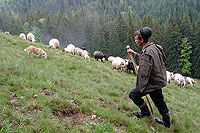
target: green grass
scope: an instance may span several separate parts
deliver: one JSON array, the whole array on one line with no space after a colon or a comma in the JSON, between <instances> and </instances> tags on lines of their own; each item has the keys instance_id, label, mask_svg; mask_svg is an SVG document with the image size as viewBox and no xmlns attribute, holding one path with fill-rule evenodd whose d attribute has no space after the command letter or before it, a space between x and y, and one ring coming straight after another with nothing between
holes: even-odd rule
<instances>
[{"instance_id":1,"label":"green grass","mask_svg":"<svg viewBox=\"0 0 200 133\"><path fill-rule=\"evenodd\" d=\"M122 73L112 69L111 63L107 62L103 63L91 58L91 61L85 60L81 57L64 52L61 50L51 49L40 43L32 43L21 39L17 36L10 36L0 33L0 120L0 132L95 132L158 132L200 132L200 102L199 98L200 92L200 80L197 80L199 84L193 87L188 86L184 88L180 88L172 83L163 89L164 96L172 117L172 123L171 128L166 128L162 125L157 124L154 120L154 115L146 118L138 119L132 115L132 111L139 109L128 97L129 92L135 87L136 79L135 75L124 72ZM41 47L48 54L48 58L38 58L35 54L32 58L23 50L31 45ZM161 117L157 109L151 101L156 117ZM92 120L92 115L98 116Z\"/></svg>"}]
</instances>

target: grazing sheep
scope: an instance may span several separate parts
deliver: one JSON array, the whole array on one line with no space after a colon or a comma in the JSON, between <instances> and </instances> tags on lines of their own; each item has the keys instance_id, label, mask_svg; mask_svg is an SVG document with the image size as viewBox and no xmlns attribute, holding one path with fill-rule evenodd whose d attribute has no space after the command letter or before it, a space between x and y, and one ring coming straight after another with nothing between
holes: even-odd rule
<instances>
[{"instance_id":1,"label":"grazing sheep","mask_svg":"<svg viewBox=\"0 0 200 133\"><path fill-rule=\"evenodd\" d=\"M85 47L81 47L82 50L86 50L86 48Z\"/></svg>"},{"instance_id":2,"label":"grazing sheep","mask_svg":"<svg viewBox=\"0 0 200 133\"><path fill-rule=\"evenodd\" d=\"M116 58L113 56L109 56L108 59L109 62L112 63L112 61Z\"/></svg>"},{"instance_id":3,"label":"grazing sheep","mask_svg":"<svg viewBox=\"0 0 200 133\"><path fill-rule=\"evenodd\" d=\"M101 62L103 62L103 58L107 59L106 58L106 54L103 54L103 53L99 51L95 51L94 54L94 56L96 60L101 59Z\"/></svg>"},{"instance_id":4,"label":"grazing sheep","mask_svg":"<svg viewBox=\"0 0 200 133\"><path fill-rule=\"evenodd\" d=\"M36 42L35 37L32 33L28 33L27 36L27 40L31 41L32 42Z\"/></svg>"},{"instance_id":5,"label":"grazing sheep","mask_svg":"<svg viewBox=\"0 0 200 133\"><path fill-rule=\"evenodd\" d=\"M125 60L119 57L116 57L116 59L112 61L112 68L118 70L120 69L122 73L123 69L124 67L125 69Z\"/></svg>"},{"instance_id":6,"label":"grazing sheep","mask_svg":"<svg viewBox=\"0 0 200 133\"><path fill-rule=\"evenodd\" d=\"M83 56L82 55L83 50L81 49L80 48L77 52L78 57L79 56Z\"/></svg>"},{"instance_id":7,"label":"grazing sheep","mask_svg":"<svg viewBox=\"0 0 200 133\"><path fill-rule=\"evenodd\" d=\"M54 38L49 41L49 46L54 47L52 48L56 48L60 50L60 43L58 39Z\"/></svg>"},{"instance_id":8,"label":"grazing sheep","mask_svg":"<svg viewBox=\"0 0 200 133\"><path fill-rule=\"evenodd\" d=\"M81 56L84 57L87 55L89 55L89 54L87 50L83 50Z\"/></svg>"},{"instance_id":9,"label":"grazing sheep","mask_svg":"<svg viewBox=\"0 0 200 133\"><path fill-rule=\"evenodd\" d=\"M186 84L184 76L183 76L180 74L177 73L175 74L172 76L171 75L172 79L174 79L175 84L179 86L180 84L180 88L183 87L185 87Z\"/></svg>"},{"instance_id":10,"label":"grazing sheep","mask_svg":"<svg viewBox=\"0 0 200 133\"><path fill-rule=\"evenodd\" d=\"M106 60L104 57L102 60L100 59L97 60L101 62L103 61L104 63Z\"/></svg>"},{"instance_id":11,"label":"grazing sheep","mask_svg":"<svg viewBox=\"0 0 200 133\"><path fill-rule=\"evenodd\" d=\"M64 49L65 51L71 53L71 54L75 54L75 46L73 44L69 44L66 49L65 47Z\"/></svg>"},{"instance_id":12,"label":"grazing sheep","mask_svg":"<svg viewBox=\"0 0 200 133\"><path fill-rule=\"evenodd\" d=\"M82 49L78 47L75 47L74 54L77 55L78 55L78 50Z\"/></svg>"},{"instance_id":13,"label":"grazing sheep","mask_svg":"<svg viewBox=\"0 0 200 133\"><path fill-rule=\"evenodd\" d=\"M89 55L85 55L84 58L85 59L90 61L90 59Z\"/></svg>"},{"instance_id":14,"label":"grazing sheep","mask_svg":"<svg viewBox=\"0 0 200 133\"><path fill-rule=\"evenodd\" d=\"M20 33L19 37L21 37L21 38L26 40L26 35L24 33Z\"/></svg>"},{"instance_id":15,"label":"grazing sheep","mask_svg":"<svg viewBox=\"0 0 200 133\"><path fill-rule=\"evenodd\" d=\"M9 35L11 34L7 31L3 32L8 35Z\"/></svg>"},{"instance_id":16,"label":"grazing sheep","mask_svg":"<svg viewBox=\"0 0 200 133\"><path fill-rule=\"evenodd\" d=\"M130 73L131 71L132 70L135 75L135 69L133 63L130 59L125 59L126 70Z\"/></svg>"},{"instance_id":17,"label":"grazing sheep","mask_svg":"<svg viewBox=\"0 0 200 133\"><path fill-rule=\"evenodd\" d=\"M170 83L172 78L171 77L173 76L173 72L166 71L167 79L167 84Z\"/></svg>"},{"instance_id":18,"label":"grazing sheep","mask_svg":"<svg viewBox=\"0 0 200 133\"><path fill-rule=\"evenodd\" d=\"M186 83L189 85L194 86L192 85L197 84L197 81L194 81L192 78L188 77L186 79Z\"/></svg>"}]
</instances>

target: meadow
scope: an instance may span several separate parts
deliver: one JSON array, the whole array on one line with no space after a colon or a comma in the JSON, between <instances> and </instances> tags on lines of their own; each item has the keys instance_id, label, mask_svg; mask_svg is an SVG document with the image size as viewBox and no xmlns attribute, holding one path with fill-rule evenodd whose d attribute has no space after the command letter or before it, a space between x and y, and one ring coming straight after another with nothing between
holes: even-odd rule
<instances>
[{"instance_id":1,"label":"meadow","mask_svg":"<svg viewBox=\"0 0 200 133\"><path fill-rule=\"evenodd\" d=\"M121 72L112 69L112 65L107 61L103 63L92 58L91 61L85 60L81 57L55 49L50 48L41 43L31 43L16 36L6 35L0 31L0 132L76 132L111 133L142 132L146 133L153 132L167 132L196 133L200 132L200 102L199 98L200 94L200 80L196 79L198 84L193 87L189 86L182 88L175 86L173 81L162 90L171 115L171 127L167 128L153 121L155 117L162 118L157 109L151 101L155 115L139 119L133 116L132 112L139 109L129 98L129 92L135 87L136 81L136 77L133 73ZM38 58L35 54L32 58L23 50L31 45L42 48L48 54L48 58Z\"/></svg>"}]
</instances>

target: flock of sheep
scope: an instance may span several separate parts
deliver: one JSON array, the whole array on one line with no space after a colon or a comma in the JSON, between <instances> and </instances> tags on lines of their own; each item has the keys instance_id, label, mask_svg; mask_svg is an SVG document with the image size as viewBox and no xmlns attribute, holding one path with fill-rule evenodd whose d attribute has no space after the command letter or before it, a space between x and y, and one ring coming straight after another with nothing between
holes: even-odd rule
<instances>
[{"instance_id":1,"label":"flock of sheep","mask_svg":"<svg viewBox=\"0 0 200 133\"><path fill-rule=\"evenodd\" d=\"M109 62L112 63L112 68L117 70L121 70L121 73L125 68L127 72L133 71L134 75L135 73L135 69L133 63L130 59L124 59L120 57L109 56L108 59ZM167 83L169 84L171 80L174 80L175 84L181 87L186 87L184 86L189 85L194 86L192 85L197 84L197 81L194 81L192 78L188 77L187 76L186 81L183 75L176 73L177 74L173 74L173 72L166 71L167 77ZM85 59L90 61L90 57L88 51L84 48L75 47L73 44L70 44L63 50L74 55L81 56ZM103 62L106 60L106 55L99 51L95 51L94 54L95 59L100 61ZM49 41L49 46L55 48L60 49L60 42L56 39L54 38ZM32 33L28 33L27 36L27 40L31 41L32 42L36 42L35 37ZM23 33L22 32L19 36L24 39L26 39L26 35ZM137 66L137 70L139 67L140 66Z\"/></svg>"},{"instance_id":2,"label":"flock of sheep","mask_svg":"<svg viewBox=\"0 0 200 133\"><path fill-rule=\"evenodd\" d=\"M194 86L192 85L197 84L197 81L193 81L195 80L190 77L186 77L186 79L185 81L185 77L182 75L178 73L174 74L173 73L173 72L166 71L167 77L167 83L170 83L171 80L174 80L175 84L181 87L186 87L184 86L189 85Z\"/></svg>"},{"instance_id":3,"label":"flock of sheep","mask_svg":"<svg viewBox=\"0 0 200 133\"><path fill-rule=\"evenodd\" d=\"M112 63L113 70L114 69L115 69L123 71L123 69L127 69L125 70L130 71L132 70L135 75L135 70L133 64L133 62L129 59L123 59L120 57L116 57L110 56L109 58L108 56L108 61ZM170 80L174 80L175 85L177 85L181 87L186 87L184 86L189 85L194 86L192 85L197 84L197 81L195 81L190 77L186 77L186 80L183 75L179 74L180 73L173 74L173 72L166 71L167 78L167 82L168 84L172 81ZM137 66L137 70L139 67L140 66Z\"/></svg>"}]
</instances>

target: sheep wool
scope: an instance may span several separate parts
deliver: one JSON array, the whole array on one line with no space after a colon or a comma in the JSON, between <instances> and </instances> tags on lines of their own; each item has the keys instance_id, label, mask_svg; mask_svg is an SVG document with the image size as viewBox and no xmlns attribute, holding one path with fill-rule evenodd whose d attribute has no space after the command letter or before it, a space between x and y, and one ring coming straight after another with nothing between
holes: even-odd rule
<instances>
[{"instance_id":1,"label":"sheep wool","mask_svg":"<svg viewBox=\"0 0 200 133\"><path fill-rule=\"evenodd\" d=\"M54 38L49 41L49 46L53 47L54 48L60 49L60 43L58 39Z\"/></svg>"}]
</instances>

